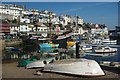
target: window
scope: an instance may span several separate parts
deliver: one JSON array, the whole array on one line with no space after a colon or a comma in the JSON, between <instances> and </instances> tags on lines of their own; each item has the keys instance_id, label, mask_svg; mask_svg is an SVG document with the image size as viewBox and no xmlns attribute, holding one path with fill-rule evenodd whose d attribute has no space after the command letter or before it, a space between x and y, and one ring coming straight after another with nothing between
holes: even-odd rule
<instances>
[{"instance_id":1,"label":"window","mask_svg":"<svg viewBox=\"0 0 120 80\"><path fill-rule=\"evenodd\" d=\"M23 30L23 27L21 27L21 30Z\"/></svg>"},{"instance_id":2,"label":"window","mask_svg":"<svg viewBox=\"0 0 120 80\"><path fill-rule=\"evenodd\" d=\"M44 29L44 31L47 31L47 29Z\"/></svg>"}]
</instances>

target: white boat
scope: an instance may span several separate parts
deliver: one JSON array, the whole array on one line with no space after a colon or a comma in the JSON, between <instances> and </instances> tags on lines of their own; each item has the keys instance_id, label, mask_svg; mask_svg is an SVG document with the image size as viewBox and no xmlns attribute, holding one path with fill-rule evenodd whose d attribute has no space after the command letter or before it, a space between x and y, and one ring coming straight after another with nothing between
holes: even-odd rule
<instances>
[{"instance_id":1,"label":"white boat","mask_svg":"<svg viewBox=\"0 0 120 80\"><path fill-rule=\"evenodd\" d=\"M11 51L11 49L15 48L13 47L5 47L6 52L7 51Z\"/></svg>"},{"instance_id":2,"label":"white boat","mask_svg":"<svg viewBox=\"0 0 120 80\"><path fill-rule=\"evenodd\" d=\"M92 46L90 45L80 45L79 50L85 50L83 51L92 50ZM71 49L76 50L76 45L72 45L74 46L70 47Z\"/></svg>"},{"instance_id":3,"label":"white boat","mask_svg":"<svg viewBox=\"0 0 120 80\"><path fill-rule=\"evenodd\" d=\"M102 42L104 44L117 44L117 40L110 40L109 38L107 39L103 39Z\"/></svg>"},{"instance_id":4,"label":"white boat","mask_svg":"<svg viewBox=\"0 0 120 80\"><path fill-rule=\"evenodd\" d=\"M52 58L40 60L35 61L28 64L26 66L27 70L29 68L41 68L45 66L47 64L48 64L53 60L55 60L55 57Z\"/></svg>"},{"instance_id":5,"label":"white boat","mask_svg":"<svg viewBox=\"0 0 120 80\"><path fill-rule=\"evenodd\" d=\"M57 52L49 52L46 54L53 56L60 54Z\"/></svg>"},{"instance_id":6,"label":"white boat","mask_svg":"<svg viewBox=\"0 0 120 80\"><path fill-rule=\"evenodd\" d=\"M102 42L102 40L100 39L95 39L90 42L93 44L101 44Z\"/></svg>"},{"instance_id":7,"label":"white boat","mask_svg":"<svg viewBox=\"0 0 120 80\"><path fill-rule=\"evenodd\" d=\"M45 65L43 71L55 72L59 73L63 73L76 75L85 76L92 76L90 77L95 76L101 76L106 74L102 71L102 70L98 63L97 62L93 60L83 59L65 59L67 60L56 61L52 63Z\"/></svg>"},{"instance_id":8,"label":"white boat","mask_svg":"<svg viewBox=\"0 0 120 80\"><path fill-rule=\"evenodd\" d=\"M82 46L82 50L88 51L86 50L92 50L92 46L90 45L84 45Z\"/></svg>"},{"instance_id":9,"label":"white boat","mask_svg":"<svg viewBox=\"0 0 120 80\"><path fill-rule=\"evenodd\" d=\"M96 57L111 57L116 55L112 53L106 54L96 54L90 53L86 53L85 56L89 56Z\"/></svg>"},{"instance_id":10,"label":"white boat","mask_svg":"<svg viewBox=\"0 0 120 80\"><path fill-rule=\"evenodd\" d=\"M105 47L100 47L97 49L95 49L95 53L97 54L101 54L112 53L116 53L117 52L117 48Z\"/></svg>"}]
</instances>

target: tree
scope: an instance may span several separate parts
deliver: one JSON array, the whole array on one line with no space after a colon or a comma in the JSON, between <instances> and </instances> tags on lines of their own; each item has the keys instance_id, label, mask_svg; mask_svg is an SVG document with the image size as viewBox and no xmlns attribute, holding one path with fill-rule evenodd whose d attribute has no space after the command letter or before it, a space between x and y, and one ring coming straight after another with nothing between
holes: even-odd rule
<instances>
[{"instance_id":1,"label":"tree","mask_svg":"<svg viewBox=\"0 0 120 80\"><path fill-rule=\"evenodd\" d=\"M2 23L10 23L12 21L7 18L4 19L2 19Z\"/></svg>"},{"instance_id":2,"label":"tree","mask_svg":"<svg viewBox=\"0 0 120 80\"><path fill-rule=\"evenodd\" d=\"M23 47L22 45L23 51L24 53L29 54L30 53L31 55L31 52L35 52L39 50L39 46L37 40L33 40L27 39L25 40L23 40Z\"/></svg>"},{"instance_id":3,"label":"tree","mask_svg":"<svg viewBox=\"0 0 120 80\"><path fill-rule=\"evenodd\" d=\"M11 23L17 23L17 19L15 19L11 21L13 22Z\"/></svg>"}]
</instances>

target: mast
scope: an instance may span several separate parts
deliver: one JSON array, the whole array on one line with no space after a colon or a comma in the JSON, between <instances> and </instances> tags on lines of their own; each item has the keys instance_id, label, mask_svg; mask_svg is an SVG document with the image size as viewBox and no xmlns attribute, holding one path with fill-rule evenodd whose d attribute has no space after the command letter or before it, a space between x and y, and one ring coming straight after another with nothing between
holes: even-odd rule
<instances>
[{"instance_id":1,"label":"mast","mask_svg":"<svg viewBox=\"0 0 120 80\"><path fill-rule=\"evenodd\" d=\"M51 11L49 14L49 22L50 34L50 39L52 37L52 33L51 29L52 25L51 18Z\"/></svg>"}]
</instances>

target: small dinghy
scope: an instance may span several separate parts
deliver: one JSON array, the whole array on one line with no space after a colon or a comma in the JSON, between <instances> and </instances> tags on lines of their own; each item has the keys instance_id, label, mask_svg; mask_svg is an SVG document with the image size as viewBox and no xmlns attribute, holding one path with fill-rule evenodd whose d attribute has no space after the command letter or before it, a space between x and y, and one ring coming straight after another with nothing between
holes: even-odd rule
<instances>
[{"instance_id":1,"label":"small dinghy","mask_svg":"<svg viewBox=\"0 0 120 80\"><path fill-rule=\"evenodd\" d=\"M48 55L54 56L60 54L57 52L48 52Z\"/></svg>"},{"instance_id":2,"label":"small dinghy","mask_svg":"<svg viewBox=\"0 0 120 80\"><path fill-rule=\"evenodd\" d=\"M47 64L51 62L53 60L55 60L55 57L52 57L52 58L40 60L35 61L28 64L26 66L27 70L29 68L40 68L45 66L45 64Z\"/></svg>"},{"instance_id":3,"label":"small dinghy","mask_svg":"<svg viewBox=\"0 0 120 80\"><path fill-rule=\"evenodd\" d=\"M101 76L106 74L102 71L102 70L98 63L97 62L93 60L83 59L68 59L64 60L56 61L55 62L45 65L43 71L55 72L59 73L63 73L76 75L85 76Z\"/></svg>"}]
</instances>

